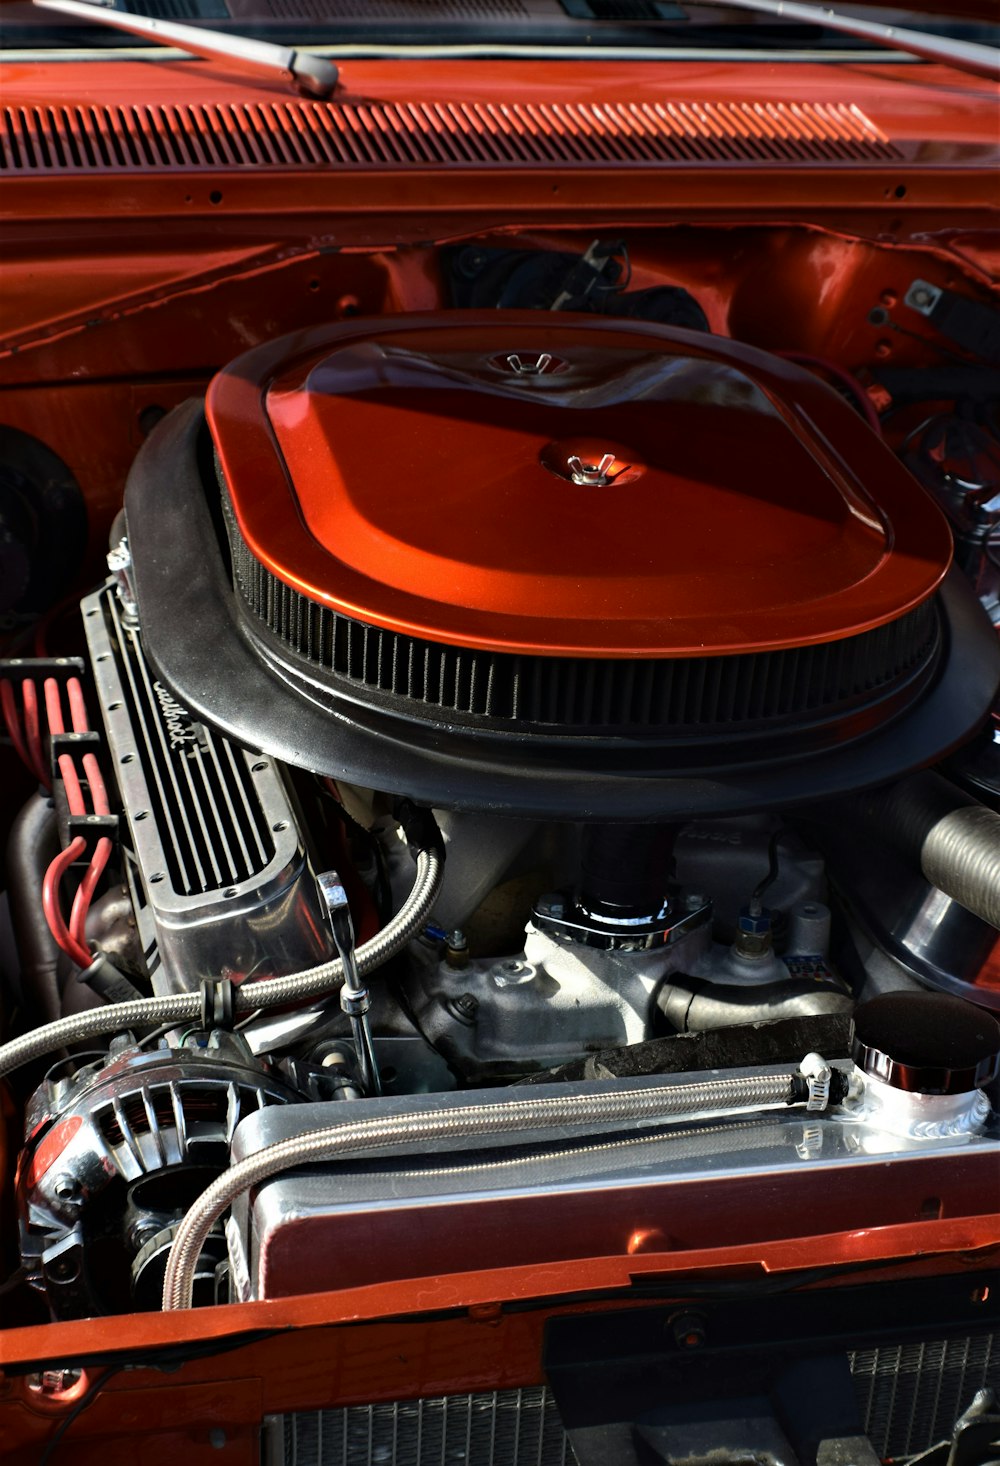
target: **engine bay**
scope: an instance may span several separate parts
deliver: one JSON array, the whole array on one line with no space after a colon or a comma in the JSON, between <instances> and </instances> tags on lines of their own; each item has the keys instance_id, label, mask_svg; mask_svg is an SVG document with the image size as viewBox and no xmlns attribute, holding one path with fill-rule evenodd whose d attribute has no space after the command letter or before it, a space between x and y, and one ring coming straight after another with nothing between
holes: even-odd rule
<instances>
[{"instance_id":1,"label":"engine bay","mask_svg":"<svg viewBox=\"0 0 1000 1466\"><path fill-rule=\"evenodd\" d=\"M470 1224L514 1261L517 1236L538 1237L553 1190L574 1195L581 1256L608 1243L601 1229L637 1181L632 1149L643 1126L644 1210L679 1209L693 1238L727 1213L721 1174L788 1176L746 1224L751 1239L799 1199L795 1167L899 1163L889 1221L921 1207L928 1158L979 1157L948 1205L961 1209L996 1164L995 1086L1000 1045L1000 445L997 304L927 251L896 254L868 243L827 240L855 309L796 311L794 273L781 309L755 307L752 268L727 295L727 252L776 259L814 246L799 235L697 230L658 260L645 239L469 241L405 258L344 257L336 309L264 334L196 391L140 409L143 440L106 533L108 573L28 656L38 614L30 538L11 539L10 646L1 667L7 736L37 785L13 821L8 847L5 1000L15 1022L0 1057L26 1106L17 1180L18 1253L25 1288L60 1320L336 1288L345 1254L368 1257L350 1276L385 1280L401 1247L430 1275L462 1255ZM380 270L394 283L376 310L365 299ZM38 508L28 472L4 491Z\"/></svg>"}]
</instances>

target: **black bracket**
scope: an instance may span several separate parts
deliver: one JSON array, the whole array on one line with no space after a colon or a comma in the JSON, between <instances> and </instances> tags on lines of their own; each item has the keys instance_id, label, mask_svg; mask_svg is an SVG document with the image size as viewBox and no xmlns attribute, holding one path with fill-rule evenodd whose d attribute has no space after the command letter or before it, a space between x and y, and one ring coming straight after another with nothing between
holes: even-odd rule
<instances>
[{"instance_id":1,"label":"black bracket","mask_svg":"<svg viewBox=\"0 0 1000 1466\"><path fill-rule=\"evenodd\" d=\"M63 692L69 680L75 678L83 683L86 673L86 665L82 658L74 657L54 658L0 658L0 681L10 682L18 692L25 683L34 682L38 698L40 723L44 730L47 722L44 709L44 682L50 678L54 678ZM0 733L0 743L7 743L8 739ZM18 698L19 710L22 701Z\"/></svg>"},{"instance_id":2,"label":"black bracket","mask_svg":"<svg viewBox=\"0 0 1000 1466\"><path fill-rule=\"evenodd\" d=\"M71 754L82 792L86 800L90 792L82 761L83 753L99 754L105 747L102 737L96 730L82 733L70 732L50 735L50 754L52 774L52 795L58 819L61 841L64 847L76 837L83 837L87 847L80 861L88 862L99 838L107 837L117 844L119 821L117 814L99 815L92 813L76 815L70 813L59 765L60 755Z\"/></svg>"},{"instance_id":3,"label":"black bracket","mask_svg":"<svg viewBox=\"0 0 1000 1466\"><path fill-rule=\"evenodd\" d=\"M235 1002L235 985L228 979L202 979L200 986L201 1008L200 1026L207 1031L218 1029L232 1031L234 1024Z\"/></svg>"},{"instance_id":4,"label":"black bracket","mask_svg":"<svg viewBox=\"0 0 1000 1466\"><path fill-rule=\"evenodd\" d=\"M47 678L55 678L62 690L72 677L83 682L87 670L85 661L78 657L60 657L56 658L12 658L0 659L0 680L8 680L19 687L23 682L33 681L38 685L41 696L41 685Z\"/></svg>"}]
</instances>

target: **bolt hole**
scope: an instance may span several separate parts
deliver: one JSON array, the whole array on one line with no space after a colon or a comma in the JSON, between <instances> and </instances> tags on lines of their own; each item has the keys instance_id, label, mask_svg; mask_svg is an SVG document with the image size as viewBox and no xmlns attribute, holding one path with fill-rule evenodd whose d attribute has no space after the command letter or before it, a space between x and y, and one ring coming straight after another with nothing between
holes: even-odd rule
<instances>
[{"instance_id":1,"label":"bolt hole","mask_svg":"<svg viewBox=\"0 0 1000 1466\"><path fill-rule=\"evenodd\" d=\"M165 878L165 873L157 871L152 874L149 879L152 884L160 884Z\"/></svg>"},{"instance_id":2,"label":"bolt hole","mask_svg":"<svg viewBox=\"0 0 1000 1466\"><path fill-rule=\"evenodd\" d=\"M230 899L235 897L239 894L235 887L229 887L224 889L222 893L225 898Z\"/></svg>"},{"instance_id":3,"label":"bolt hole","mask_svg":"<svg viewBox=\"0 0 1000 1466\"><path fill-rule=\"evenodd\" d=\"M283 832L289 828L289 822L284 820L276 822L272 827L272 830L277 833Z\"/></svg>"},{"instance_id":4,"label":"bolt hole","mask_svg":"<svg viewBox=\"0 0 1000 1466\"><path fill-rule=\"evenodd\" d=\"M85 614L87 618L91 618L97 614L97 608L89 608Z\"/></svg>"},{"instance_id":5,"label":"bolt hole","mask_svg":"<svg viewBox=\"0 0 1000 1466\"><path fill-rule=\"evenodd\" d=\"M212 205L217 205L221 203L223 198L223 193L219 190L212 190L209 195L209 200Z\"/></svg>"},{"instance_id":6,"label":"bolt hole","mask_svg":"<svg viewBox=\"0 0 1000 1466\"><path fill-rule=\"evenodd\" d=\"M386 1083L393 1083L397 1078L397 1070L391 1066L381 1069L381 1078Z\"/></svg>"},{"instance_id":7,"label":"bolt hole","mask_svg":"<svg viewBox=\"0 0 1000 1466\"><path fill-rule=\"evenodd\" d=\"M106 653L102 653L97 656L95 660L99 663L106 662L109 658L110 654Z\"/></svg>"},{"instance_id":8,"label":"bolt hole","mask_svg":"<svg viewBox=\"0 0 1000 1466\"><path fill-rule=\"evenodd\" d=\"M121 764L125 765L133 763L135 760L135 756L133 753L123 754L120 760Z\"/></svg>"},{"instance_id":9,"label":"bolt hole","mask_svg":"<svg viewBox=\"0 0 1000 1466\"><path fill-rule=\"evenodd\" d=\"M268 767L267 761L257 761L251 767L253 772L260 772L265 771Z\"/></svg>"},{"instance_id":10,"label":"bolt hole","mask_svg":"<svg viewBox=\"0 0 1000 1466\"><path fill-rule=\"evenodd\" d=\"M138 821L146 820L149 816L149 811L145 810L138 811L134 817Z\"/></svg>"},{"instance_id":11,"label":"bolt hole","mask_svg":"<svg viewBox=\"0 0 1000 1466\"><path fill-rule=\"evenodd\" d=\"M313 292L319 291L321 282L318 278L313 278L308 281L308 289Z\"/></svg>"},{"instance_id":12,"label":"bolt hole","mask_svg":"<svg viewBox=\"0 0 1000 1466\"><path fill-rule=\"evenodd\" d=\"M898 200L907 196L907 187L903 184L899 184L894 191L894 195Z\"/></svg>"},{"instance_id":13,"label":"bolt hole","mask_svg":"<svg viewBox=\"0 0 1000 1466\"><path fill-rule=\"evenodd\" d=\"M108 704L108 711L117 711L121 709L123 705L121 701L114 701Z\"/></svg>"}]
</instances>

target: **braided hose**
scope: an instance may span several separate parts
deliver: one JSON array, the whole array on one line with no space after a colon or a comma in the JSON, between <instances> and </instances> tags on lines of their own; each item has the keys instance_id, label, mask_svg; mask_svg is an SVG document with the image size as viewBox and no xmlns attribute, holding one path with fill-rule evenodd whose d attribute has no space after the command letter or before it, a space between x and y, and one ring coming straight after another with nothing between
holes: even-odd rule
<instances>
[{"instance_id":1,"label":"braided hose","mask_svg":"<svg viewBox=\"0 0 1000 1466\"><path fill-rule=\"evenodd\" d=\"M59 1048L131 1028L197 1022L202 1014L202 997L199 990L108 1005L54 1021L0 1047L0 1078L32 1060ZM443 855L439 847L418 851L414 884L402 908L375 937L357 949L358 971L363 975L373 971L406 946L426 922L440 890L443 876ZM234 1013L241 1014L313 1000L336 989L344 981L340 958L297 973L245 982L234 991Z\"/></svg>"},{"instance_id":2,"label":"braided hose","mask_svg":"<svg viewBox=\"0 0 1000 1466\"><path fill-rule=\"evenodd\" d=\"M505 1099L500 1102L337 1123L290 1137L238 1162L215 1181L193 1204L180 1226L168 1256L162 1303L163 1310L191 1308L193 1284L200 1255L212 1227L239 1195L284 1171L303 1165L398 1144L586 1124L611 1123L787 1105L797 1096L794 1076L781 1074L720 1079L642 1089L608 1090L540 1098Z\"/></svg>"}]
</instances>

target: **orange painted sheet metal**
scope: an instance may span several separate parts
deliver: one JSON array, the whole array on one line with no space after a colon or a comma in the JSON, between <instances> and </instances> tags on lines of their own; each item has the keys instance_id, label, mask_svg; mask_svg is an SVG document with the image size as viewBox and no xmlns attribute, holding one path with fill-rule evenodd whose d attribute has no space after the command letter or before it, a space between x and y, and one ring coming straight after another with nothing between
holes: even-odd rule
<instances>
[{"instance_id":1,"label":"orange painted sheet metal","mask_svg":"<svg viewBox=\"0 0 1000 1466\"><path fill-rule=\"evenodd\" d=\"M761 201L762 185L795 216L851 206L913 213L947 201L955 213L989 214L984 188L999 155L990 85L940 67L627 62L595 63L464 61L347 62L343 89L332 104L290 101L280 87L220 80L208 63L129 62L5 68L5 213L10 219L156 217L182 228L185 219L242 211L279 217L318 209L440 218L484 207L495 220L498 177L511 204L564 219L585 205L591 215L626 210L632 218L711 207L730 215ZM89 184L95 172L107 181L99 191ZM668 196L661 187L665 170L672 177Z\"/></svg>"},{"instance_id":2,"label":"orange painted sheet metal","mask_svg":"<svg viewBox=\"0 0 1000 1466\"><path fill-rule=\"evenodd\" d=\"M101 1318L30 1326L0 1334L0 1370L14 1370L45 1359L88 1360L110 1356L123 1349L138 1355L179 1344L231 1340L260 1331L304 1329L410 1317L550 1298L554 1308L562 1294L578 1298L629 1288L634 1279L661 1279L667 1292L676 1279L676 1292L683 1296L685 1282L694 1277L790 1273L814 1268L842 1270L845 1278L858 1267L868 1279L914 1273L990 1266L1000 1252L1000 1214L993 1212L978 1216L938 1218L856 1230L681 1252L644 1250L657 1239L635 1236L630 1241L635 1250L619 1256L578 1259L396 1281L290 1299L245 1303L177 1312Z\"/></svg>"},{"instance_id":3,"label":"orange painted sheet metal","mask_svg":"<svg viewBox=\"0 0 1000 1466\"><path fill-rule=\"evenodd\" d=\"M857 416L809 373L739 345L643 323L506 311L402 318L321 328L259 348L219 373L208 392L208 415L231 501L245 541L260 565L304 595L361 621L437 642L546 655L666 657L771 650L855 635L894 619L932 595L950 561L950 534L939 511ZM584 480L602 456L612 460L599 483Z\"/></svg>"},{"instance_id":4,"label":"orange painted sheet metal","mask_svg":"<svg viewBox=\"0 0 1000 1466\"><path fill-rule=\"evenodd\" d=\"M632 1284L662 1284L665 1299L675 1278L680 1297L687 1277L709 1275L716 1281L840 1266L846 1281L985 1272L996 1265L1000 1252L998 1221L995 1216L931 1221L678 1256L653 1253L528 1269L500 1270L261 1304L27 1328L5 1336L0 1393L0 1436L11 1464L32 1466L70 1405L48 1409L23 1371L36 1363L84 1366L84 1389L128 1357L132 1368L109 1376L94 1405L73 1424L73 1459L86 1465L135 1459L135 1438L142 1435L142 1459L149 1466L171 1466L180 1450L190 1464L219 1460L257 1463L259 1422L268 1414L336 1405L516 1387L540 1382L545 1324L555 1314L621 1307L622 1299L600 1295ZM499 1300L540 1305L504 1311ZM543 1302L570 1294L573 1303ZM656 1296L635 1305L656 1306ZM892 1263L906 1258L905 1271Z\"/></svg>"}]
</instances>

